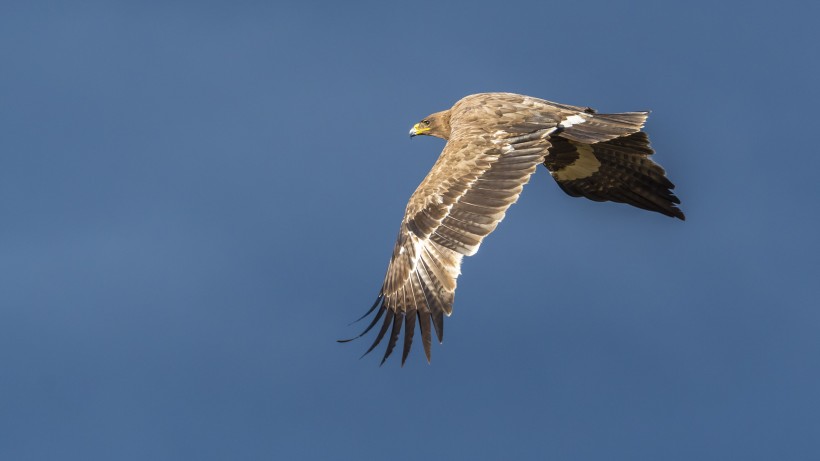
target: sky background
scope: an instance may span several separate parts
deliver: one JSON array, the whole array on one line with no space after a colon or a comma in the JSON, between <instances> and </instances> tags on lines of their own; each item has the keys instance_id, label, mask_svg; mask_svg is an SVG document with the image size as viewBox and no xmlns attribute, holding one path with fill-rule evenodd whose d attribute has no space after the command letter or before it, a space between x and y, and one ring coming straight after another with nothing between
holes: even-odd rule
<instances>
[{"instance_id":1,"label":"sky background","mask_svg":"<svg viewBox=\"0 0 820 461\"><path fill-rule=\"evenodd\" d=\"M756 460L820 458L820 196L818 147L818 3L807 2L587 2L360 2L1 2L0 19L0 460L349 459ZM477 255L464 260L453 316L446 320L445 344L433 344L433 364L427 365L418 341L403 369L397 356L379 368L380 352L358 360L374 336L343 346L334 340L356 335L365 324L347 325L370 306L381 283L407 199L437 158L442 140L406 136L413 123L473 92L510 91L611 112L652 109L647 128L660 161L678 187L686 223L622 205L569 198L542 168Z\"/></svg>"}]
</instances>

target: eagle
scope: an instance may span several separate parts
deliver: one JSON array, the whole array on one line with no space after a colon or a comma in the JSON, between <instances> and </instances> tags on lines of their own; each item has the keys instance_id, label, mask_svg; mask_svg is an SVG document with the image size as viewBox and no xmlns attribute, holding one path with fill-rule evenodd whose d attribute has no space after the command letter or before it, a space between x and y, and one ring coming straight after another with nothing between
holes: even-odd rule
<instances>
[{"instance_id":1,"label":"eagle","mask_svg":"<svg viewBox=\"0 0 820 461\"><path fill-rule=\"evenodd\" d=\"M464 97L449 109L429 115L411 127L410 137L425 135L445 139L446 145L430 171L409 199L385 277L375 303L358 321L375 312L373 319L360 335L339 342L348 342L365 335L383 318L378 334L365 355L371 352L389 332L389 340L381 364L392 354L404 327L402 367L408 357L416 328L420 331L424 352L429 364L433 329L439 342L443 340L444 315L451 316L462 258L476 253L485 237L494 231L539 165L543 165L564 192L573 197L585 197L592 200L620 202L682 220L686 218L678 205L680 201L673 193L674 186L661 166L649 159L653 152L648 137L642 130L649 112L599 113L588 107L573 106L513 93L482 93Z\"/></svg>"}]
</instances>

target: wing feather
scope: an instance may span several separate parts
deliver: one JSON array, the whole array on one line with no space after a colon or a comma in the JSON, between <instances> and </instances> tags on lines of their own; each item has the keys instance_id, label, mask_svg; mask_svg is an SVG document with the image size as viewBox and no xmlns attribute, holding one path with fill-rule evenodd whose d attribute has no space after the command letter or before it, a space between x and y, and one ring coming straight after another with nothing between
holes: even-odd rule
<instances>
[{"instance_id":1,"label":"wing feather","mask_svg":"<svg viewBox=\"0 0 820 461\"><path fill-rule=\"evenodd\" d=\"M393 309L386 308L388 309L383 309L386 313L382 326L377 336L372 344L362 357L369 353L380 343L384 336L395 315Z\"/></svg>"},{"instance_id":2,"label":"wing feather","mask_svg":"<svg viewBox=\"0 0 820 461\"><path fill-rule=\"evenodd\" d=\"M588 144L607 141L634 133L638 132L643 126L648 116L648 112L628 112L630 113L610 114L597 114L587 116L585 122L575 124L563 130L560 135L567 139L581 143Z\"/></svg>"},{"instance_id":3,"label":"wing feather","mask_svg":"<svg viewBox=\"0 0 820 461\"><path fill-rule=\"evenodd\" d=\"M431 361L431 346L432 342L430 325L431 323L430 312L418 311L417 313L419 324L419 328L421 332L423 347L428 363Z\"/></svg>"},{"instance_id":4,"label":"wing feather","mask_svg":"<svg viewBox=\"0 0 820 461\"><path fill-rule=\"evenodd\" d=\"M404 321L405 335L402 357L403 364L411 347L417 318L426 357L430 360L431 324L440 343L444 339L444 317L451 313L462 256L475 254L485 237L495 229L511 205L515 202L538 164L543 162L549 146L548 135L552 131L540 129L536 136L519 136L505 139L507 132L500 132L483 143L477 143L474 136L469 142L450 139L437 163L410 199L381 292L386 310L393 313L384 320L376 342L382 341L391 322L392 328L383 361L392 354ZM509 139L518 140L526 146L521 149Z\"/></svg>"},{"instance_id":5,"label":"wing feather","mask_svg":"<svg viewBox=\"0 0 820 461\"><path fill-rule=\"evenodd\" d=\"M404 342L402 354L402 365L405 363L411 349L412 343L413 341L415 325L417 316L412 311L406 315L405 320Z\"/></svg>"},{"instance_id":6,"label":"wing feather","mask_svg":"<svg viewBox=\"0 0 820 461\"><path fill-rule=\"evenodd\" d=\"M595 201L611 201L629 204L633 206L684 220L686 215L676 206L680 201L672 192L675 186L666 176L663 168L649 158L655 152L650 146L648 136L643 132L638 132L619 138L588 144L565 138L565 132L560 132L551 138L552 146L544 163L560 186L567 194L576 197L582 196Z\"/></svg>"},{"instance_id":7,"label":"wing feather","mask_svg":"<svg viewBox=\"0 0 820 461\"><path fill-rule=\"evenodd\" d=\"M402 326L405 316L405 312L397 312L393 317L392 329L390 338L384 355L382 359L381 363L382 365L391 354L397 342Z\"/></svg>"}]
</instances>

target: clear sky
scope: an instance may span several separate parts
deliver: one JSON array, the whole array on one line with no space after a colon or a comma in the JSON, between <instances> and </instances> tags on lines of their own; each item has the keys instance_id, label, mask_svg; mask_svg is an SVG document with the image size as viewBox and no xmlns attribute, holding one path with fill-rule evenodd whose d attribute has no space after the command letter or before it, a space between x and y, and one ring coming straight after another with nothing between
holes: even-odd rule
<instances>
[{"instance_id":1,"label":"clear sky","mask_svg":"<svg viewBox=\"0 0 820 461\"><path fill-rule=\"evenodd\" d=\"M813 2L587 2L361 2L2 2L0 16L0 460L349 459L727 460L820 460L820 205L818 133L820 8ZM334 340L358 334L362 325L347 326L371 305L382 280L406 202L443 147L443 140L407 137L411 124L473 92L512 91L609 112L652 109L647 128L660 161L678 187L686 223L630 207L567 197L542 168L477 255L464 260L453 316L447 319L445 344L433 344L433 362L428 366L417 343L403 369L395 356L380 369L377 353L358 360L373 336L343 346Z\"/></svg>"}]
</instances>

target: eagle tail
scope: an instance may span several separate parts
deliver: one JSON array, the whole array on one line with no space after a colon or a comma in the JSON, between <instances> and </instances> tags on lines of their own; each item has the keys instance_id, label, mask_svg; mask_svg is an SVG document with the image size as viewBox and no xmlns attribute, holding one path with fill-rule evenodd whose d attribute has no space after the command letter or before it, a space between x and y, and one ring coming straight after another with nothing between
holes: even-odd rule
<instances>
[{"instance_id":1,"label":"eagle tail","mask_svg":"<svg viewBox=\"0 0 820 461\"><path fill-rule=\"evenodd\" d=\"M631 134L641 130L650 112L626 112L614 114L583 114L583 122L561 127L558 134L567 139L581 143L589 144L606 141Z\"/></svg>"}]
</instances>

